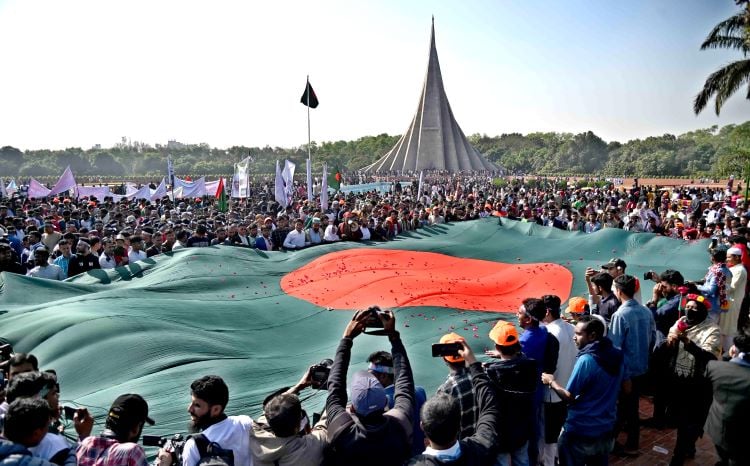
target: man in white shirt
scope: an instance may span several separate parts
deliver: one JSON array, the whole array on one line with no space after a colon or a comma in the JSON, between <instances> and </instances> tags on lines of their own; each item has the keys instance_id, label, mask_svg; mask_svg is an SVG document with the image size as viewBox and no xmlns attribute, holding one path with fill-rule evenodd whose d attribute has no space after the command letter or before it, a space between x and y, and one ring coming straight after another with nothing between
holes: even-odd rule
<instances>
[{"instance_id":1,"label":"man in white shirt","mask_svg":"<svg viewBox=\"0 0 750 466\"><path fill-rule=\"evenodd\" d=\"M229 399L229 391L227 386L219 376L205 376L194 381L191 385L191 402L188 409L191 418L190 427L192 431L201 433L210 442L217 443L222 449L234 451L234 466L251 466L252 462L250 454L250 434L254 421L247 415L233 416L227 416L224 411ZM185 444L182 454L182 466L194 466L198 463L200 456L195 440L191 438ZM170 464L167 459L171 458L171 454L161 449L158 455L161 464Z\"/></svg>"},{"instance_id":2,"label":"man in white shirt","mask_svg":"<svg viewBox=\"0 0 750 466\"><path fill-rule=\"evenodd\" d=\"M99 257L99 262L101 269L114 269L116 266L116 261L114 256L114 252L115 246L114 241L110 238L104 238L102 241L103 247L102 252Z\"/></svg>"},{"instance_id":3,"label":"man in white shirt","mask_svg":"<svg viewBox=\"0 0 750 466\"><path fill-rule=\"evenodd\" d=\"M573 370L578 352L574 339L575 335L575 327L560 318L561 312L561 301L559 297L554 295L545 295L542 299L545 305L547 312L542 322L548 331L558 340L559 348L556 369L554 377L561 385L566 386ZM557 454L557 438L567 416L566 404L552 389L545 389L543 414L544 420L544 434L539 443L539 464L545 466L555 466Z\"/></svg>"},{"instance_id":4,"label":"man in white shirt","mask_svg":"<svg viewBox=\"0 0 750 466\"><path fill-rule=\"evenodd\" d=\"M138 261L144 260L147 258L147 254L143 249L143 242L142 237L138 236L132 236L130 239L130 249L128 253L128 263L132 264Z\"/></svg>"},{"instance_id":5,"label":"man in white shirt","mask_svg":"<svg viewBox=\"0 0 750 466\"><path fill-rule=\"evenodd\" d=\"M59 281L65 279L65 275L62 269L56 265L48 263L49 253L45 247L39 247L34 252L34 263L37 265L27 273L27 276L50 279Z\"/></svg>"},{"instance_id":6,"label":"man in white shirt","mask_svg":"<svg viewBox=\"0 0 750 466\"><path fill-rule=\"evenodd\" d=\"M288 233L283 243L283 247L286 249L292 249L290 250L301 249L310 245L310 242L307 242L305 232L303 231L303 227L304 223L302 219L296 219L294 223L294 229Z\"/></svg>"}]
</instances>

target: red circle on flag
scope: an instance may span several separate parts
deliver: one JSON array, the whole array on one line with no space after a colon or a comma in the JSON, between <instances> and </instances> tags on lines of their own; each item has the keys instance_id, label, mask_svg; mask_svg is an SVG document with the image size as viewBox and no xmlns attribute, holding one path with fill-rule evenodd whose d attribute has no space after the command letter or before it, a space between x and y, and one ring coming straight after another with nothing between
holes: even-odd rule
<instances>
[{"instance_id":1,"label":"red circle on flag","mask_svg":"<svg viewBox=\"0 0 750 466\"><path fill-rule=\"evenodd\" d=\"M370 248L340 251L324 255L283 277L281 287L287 294L320 306L338 309L360 309L376 304L382 307L404 307L431 306L491 312L515 312L523 300L529 297L539 298L547 294L557 295L564 302L568 299L572 286L573 277L571 272L561 265L550 263L514 264L475 259L460 258L438 253L401 250L388 250Z\"/></svg>"}]
</instances>

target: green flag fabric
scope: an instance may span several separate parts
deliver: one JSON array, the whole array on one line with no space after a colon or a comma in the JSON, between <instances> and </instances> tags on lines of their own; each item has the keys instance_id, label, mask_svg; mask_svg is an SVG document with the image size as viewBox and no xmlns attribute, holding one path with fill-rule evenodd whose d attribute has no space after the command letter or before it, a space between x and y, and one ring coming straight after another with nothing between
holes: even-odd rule
<instances>
[{"instance_id":1,"label":"green flag fabric","mask_svg":"<svg viewBox=\"0 0 750 466\"><path fill-rule=\"evenodd\" d=\"M222 178L220 178L219 183L217 190L216 196L218 200L217 205L218 210L223 213L227 212L228 208L228 203L226 191L224 183Z\"/></svg>"},{"instance_id":2,"label":"green flag fabric","mask_svg":"<svg viewBox=\"0 0 750 466\"><path fill-rule=\"evenodd\" d=\"M169 434L186 430L190 383L200 375L215 374L225 378L230 389L229 414L260 415L262 399L276 389L296 383L308 366L332 357L353 310L382 302L392 306L418 383L431 394L449 373L443 361L431 357L431 347L444 333L455 332L465 336L478 356L493 346L487 334L498 319L515 321L515 312L523 297L539 296L553 285L564 300L587 293L583 278L586 267L598 267L614 256L626 260L628 273L641 277L646 270L679 269L687 279L701 279L708 265L707 241L689 242L609 228L589 235L541 227L534 224L488 218L475 221L429 227L408 233L394 241L378 243L335 243L292 252L275 253L227 246L182 249L112 270L95 270L61 282L0 273L0 335L12 343L16 351L31 352L38 357L42 369L56 369L61 387L61 404L88 406L101 428L109 405L121 393L139 393L148 401L156 426L146 426L144 434ZM386 337L362 335L355 340L349 373L365 368L369 352L391 349ZM309 391L303 403L309 413L323 408L326 392ZM351 281L364 284L352 298L347 294ZM642 296L649 296L653 283L643 283ZM451 263L446 270L435 271L434 263ZM367 258L357 263L345 257L360 254ZM328 266L316 268L321 260Z\"/></svg>"},{"instance_id":3,"label":"green flag fabric","mask_svg":"<svg viewBox=\"0 0 750 466\"><path fill-rule=\"evenodd\" d=\"M342 175L337 166L333 172L334 173L329 174L327 179L328 183L328 187L333 189L337 191L339 190L343 179Z\"/></svg>"}]
</instances>

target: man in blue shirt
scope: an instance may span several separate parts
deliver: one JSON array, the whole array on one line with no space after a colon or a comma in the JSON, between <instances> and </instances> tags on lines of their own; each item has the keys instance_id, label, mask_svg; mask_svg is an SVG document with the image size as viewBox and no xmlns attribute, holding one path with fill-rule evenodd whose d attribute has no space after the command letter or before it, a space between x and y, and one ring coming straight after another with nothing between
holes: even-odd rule
<instances>
[{"instance_id":1,"label":"man in blue shirt","mask_svg":"<svg viewBox=\"0 0 750 466\"><path fill-rule=\"evenodd\" d=\"M604 324L598 319L592 316L582 316L575 327L575 340L579 351L576 363L566 388L559 385L551 373L542 373L542 382L547 385L569 404L567 416L563 429L558 440L558 455L561 466L567 466L587 464L606 464L614 437L614 427L616 420L615 408L619 390L613 388L621 385L624 369L622 352L613 346L611 340L602 336L604 332Z\"/></svg>"},{"instance_id":2,"label":"man in blue shirt","mask_svg":"<svg viewBox=\"0 0 750 466\"><path fill-rule=\"evenodd\" d=\"M619 448L617 452L627 456L633 456L638 454L639 442L639 399L644 377L647 373L650 354L654 344L656 328L652 312L646 307L638 303L634 298L637 282L635 277L627 275L620 275L614 281L614 291L617 298L622 304L611 318L609 337L616 348L620 349L623 353L625 366L620 401L618 408L618 417L620 422L627 434L627 440L624 448Z\"/></svg>"}]
</instances>

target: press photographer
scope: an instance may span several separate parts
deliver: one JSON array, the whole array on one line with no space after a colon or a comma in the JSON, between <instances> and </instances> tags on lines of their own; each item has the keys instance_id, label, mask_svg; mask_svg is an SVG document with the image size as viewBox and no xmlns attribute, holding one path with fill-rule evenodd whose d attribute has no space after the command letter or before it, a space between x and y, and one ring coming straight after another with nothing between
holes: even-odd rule
<instances>
[{"instance_id":1,"label":"press photographer","mask_svg":"<svg viewBox=\"0 0 750 466\"><path fill-rule=\"evenodd\" d=\"M252 424L250 447L254 466L317 466L322 462L327 441L327 430L325 422L321 422L311 429L306 415L298 395L303 390L308 387L320 389L326 387L331 360L323 360L321 363L310 367L296 385L279 393L270 395L263 405L264 414Z\"/></svg>"},{"instance_id":2,"label":"press photographer","mask_svg":"<svg viewBox=\"0 0 750 466\"><path fill-rule=\"evenodd\" d=\"M327 465L401 465L410 457L414 400L414 383L411 369L405 348L395 327L395 315L390 311L382 311L376 305L364 311L358 311L347 326L338 347L329 379L326 407L328 418L329 448L326 453ZM368 333L387 335L392 345L391 352L393 357L395 384L395 407L386 412L387 400L384 388L373 375L366 371L359 371L354 374L350 387L352 398L350 411L346 409L347 399L346 378L354 339L373 325L383 329Z\"/></svg>"},{"instance_id":3,"label":"press photographer","mask_svg":"<svg viewBox=\"0 0 750 466\"><path fill-rule=\"evenodd\" d=\"M138 394L125 394L118 397L110 407L105 423L105 430L98 436L88 436L80 442L76 454L78 466L108 466L113 465L136 466L147 466L148 464L144 450L137 442L141 436L144 424L154 425L154 420L148 416L148 403Z\"/></svg>"}]
</instances>

